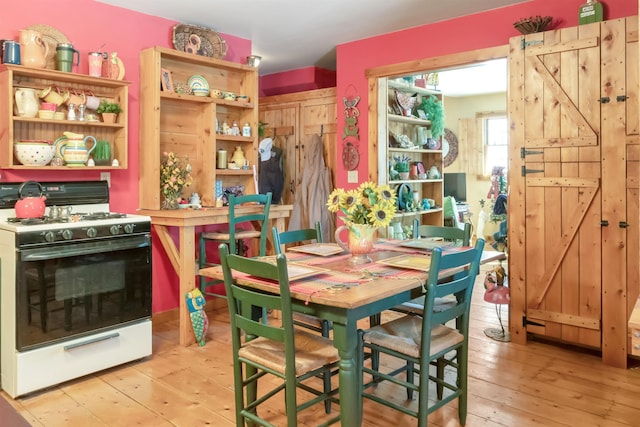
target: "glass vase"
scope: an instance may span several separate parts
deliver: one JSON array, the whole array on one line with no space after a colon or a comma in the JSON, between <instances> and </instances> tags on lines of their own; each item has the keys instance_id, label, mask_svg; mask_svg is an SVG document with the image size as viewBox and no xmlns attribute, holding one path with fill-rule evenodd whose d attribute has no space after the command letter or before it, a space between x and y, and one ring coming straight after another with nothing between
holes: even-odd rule
<instances>
[{"instance_id":1,"label":"glass vase","mask_svg":"<svg viewBox=\"0 0 640 427\"><path fill-rule=\"evenodd\" d=\"M162 202L162 209L171 210L179 209L178 208L179 201L178 203L179 194L167 194L169 195L164 195L164 198Z\"/></svg>"},{"instance_id":2,"label":"glass vase","mask_svg":"<svg viewBox=\"0 0 640 427\"><path fill-rule=\"evenodd\" d=\"M352 256L348 262L355 265L373 262L369 255L373 251L376 235L377 228L369 225L357 224L347 224L336 229L335 238L337 244L345 250L351 252ZM346 229L348 232L348 238L347 242L342 241L340 237L341 232Z\"/></svg>"}]
</instances>

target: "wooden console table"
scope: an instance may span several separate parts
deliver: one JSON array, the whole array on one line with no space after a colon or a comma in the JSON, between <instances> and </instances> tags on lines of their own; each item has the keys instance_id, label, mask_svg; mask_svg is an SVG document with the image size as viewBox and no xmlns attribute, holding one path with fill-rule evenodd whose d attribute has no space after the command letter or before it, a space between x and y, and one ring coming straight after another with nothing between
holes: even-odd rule
<instances>
[{"instance_id":1,"label":"wooden console table","mask_svg":"<svg viewBox=\"0 0 640 427\"><path fill-rule=\"evenodd\" d=\"M137 214L150 216L153 227L156 231L161 243L169 258L174 269L178 275L180 291L179 315L180 319L180 345L188 346L196 342L189 314L183 297L188 292L195 288L196 284L195 278L197 274L195 252L196 244L195 227L214 224L228 224L228 207L220 208L206 208L198 210L187 209L169 210L139 210ZM269 219L269 228L276 226L279 231L285 231L285 219L289 217L292 209L292 205L271 205ZM179 246L177 247L170 235L168 227L179 227ZM249 211L254 208L242 208L237 211ZM267 233L270 240L272 233Z\"/></svg>"}]
</instances>

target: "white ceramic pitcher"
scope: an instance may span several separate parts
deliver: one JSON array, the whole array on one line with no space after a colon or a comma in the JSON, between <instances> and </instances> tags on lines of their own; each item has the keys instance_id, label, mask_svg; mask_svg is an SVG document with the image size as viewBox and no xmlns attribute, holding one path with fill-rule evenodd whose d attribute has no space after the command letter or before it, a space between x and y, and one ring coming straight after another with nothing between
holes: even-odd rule
<instances>
[{"instance_id":1,"label":"white ceramic pitcher","mask_svg":"<svg viewBox=\"0 0 640 427\"><path fill-rule=\"evenodd\" d=\"M38 113L39 107L38 97L35 89L29 88L18 88L15 93L15 110L16 114L22 117L32 118L36 117Z\"/></svg>"}]
</instances>

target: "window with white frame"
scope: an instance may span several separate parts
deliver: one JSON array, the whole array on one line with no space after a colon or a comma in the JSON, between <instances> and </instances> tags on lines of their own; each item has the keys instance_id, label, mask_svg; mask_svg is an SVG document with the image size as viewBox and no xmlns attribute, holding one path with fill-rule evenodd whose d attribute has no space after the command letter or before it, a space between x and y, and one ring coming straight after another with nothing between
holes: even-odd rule
<instances>
[{"instance_id":1,"label":"window with white frame","mask_svg":"<svg viewBox=\"0 0 640 427\"><path fill-rule=\"evenodd\" d=\"M482 124L483 162L483 175L490 176L494 167L500 166L504 168L505 174L508 168L508 123L506 114L502 113L493 113L489 114L484 114L480 117Z\"/></svg>"}]
</instances>

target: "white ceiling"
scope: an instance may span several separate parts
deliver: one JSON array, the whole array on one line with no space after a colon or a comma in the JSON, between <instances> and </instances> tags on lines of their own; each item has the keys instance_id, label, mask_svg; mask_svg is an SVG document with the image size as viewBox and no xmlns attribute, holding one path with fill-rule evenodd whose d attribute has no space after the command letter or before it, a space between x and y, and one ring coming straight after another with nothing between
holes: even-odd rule
<instances>
[{"instance_id":1,"label":"white ceiling","mask_svg":"<svg viewBox=\"0 0 640 427\"><path fill-rule=\"evenodd\" d=\"M530 0L325 0L317 3L306 0L191 0L182 2L174 0L96 0L104 3L187 24L203 26L219 32L252 40L253 54L263 56L259 75L264 75L313 66L335 70L335 46L344 43L471 14L525 2Z\"/></svg>"}]
</instances>

